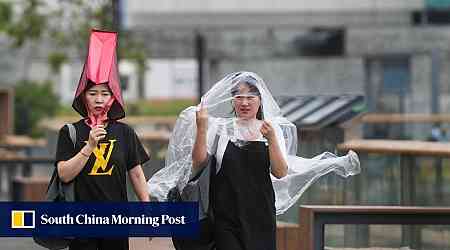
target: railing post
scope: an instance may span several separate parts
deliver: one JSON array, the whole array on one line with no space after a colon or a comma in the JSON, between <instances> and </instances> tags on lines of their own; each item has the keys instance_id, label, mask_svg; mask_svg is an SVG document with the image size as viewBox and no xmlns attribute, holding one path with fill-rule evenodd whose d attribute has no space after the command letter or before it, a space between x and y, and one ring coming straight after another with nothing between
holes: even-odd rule
<instances>
[{"instance_id":1,"label":"railing post","mask_svg":"<svg viewBox=\"0 0 450 250\"><path fill-rule=\"evenodd\" d=\"M344 225L344 246L349 247L368 247L370 239L369 230L369 225ZM353 183L353 187L350 192L355 192L355 198L354 203L360 205L367 201L366 193L367 191L367 178L366 173L362 173L352 178ZM368 154L361 154L360 157L361 162L368 162Z\"/></svg>"},{"instance_id":2,"label":"railing post","mask_svg":"<svg viewBox=\"0 0 450 250\"><path fill-rule=\"evenodd\" d=\"M345 225L361 224L374 225L410 225L413 229L419 225L450 225L450 208L442 207L384 206L301 206L300 211L301 218L300 225L301 230L300 234L303 238L300 250L325 249L324 234L325 225L333 224L338 225L344 224ZM409 235L410 241L402 244L402 247L408 247L412 249L421 249L421 242L414 241L414 237L421 236L416 233ZM447 243L444 238L428 242L434 245L429 247L436 248L438 244L442 248L442 244ZM387 230L384 235L390 237L392 233Z\"/></svg>"},{"instance_id":3,"label":"railing post","mask_svg":"<svg viewBox=\"0 0 450 250\"><path fill-rule=\"evenodd\" d=\"M300 246L299 250L313 250L315 241L314 236L315 238L314 231L314 215L312 209L307 208L303 207L300 207L299 212L299 230Z\"/></svg>"},{"instance_id":4,"label":"railing post","mask_svg":"<svg viewBox=\"0 0 450 250\"><path fill-rule=\"evenodd\" d=\"M31 163L29 162L27 162L23 164L22 172L22 176L25 177L30 177L31 175L31 171L32 171L31 167ZM28 158L32 156L32 152L30 147L26 147L25 150L25 156Z\"/></svg>"},{"instance_id":5,"label":"railing post","mask_svg":"<svg viewBox=\"0 0 450 250\"><path fill-rule=\"evenodd\" d=\"M402 155L400 157L400 164L401 170L400 174L401 182L401 206L411 206L415 205L416 200L416 196L415 183L416 183L415 176L416 169L415 162L412 156ZM402 246L409 246L414 249L420 249L421 241L421 234L419 226L409 225L402 225Z\"/></svg>"},{"instance_id":6,"label":"railing post","mask_svg":"<svg viewBox=\"0 0 450 250\"><path fill-rule=\"evenodd\" d=\"M435 177L435 185L434 189L435 193L435 204L439 206L444 206L443 201L444 201L443 196L443 166L442 164L443 160L441 157L437 157L435 160L435 170L436 168Z\"/></svg>"},{"instance_id":7,"label":"railing post","mask_svg":"<svg viewBox=\"0 0 450 250\"><path fill-rule=\"evenodd\" d=\"M321 250L325 249L325 224L321 222L319 222L313 224L314 230L314 250Z\"/></svg>"},{"instance_id":8,"label":"railing post","mask_svg":"<svg viewBox=\"0 0 450 250\"><path fill-rule=\"evenodd\" d=\"M13 180L16 174L17 170L17 164L12 163L8 163L7 172L7 179L8 195L11 200L13 197L13 193L14 189L13 184Z\"/></svg>"},{"instance_id":9,"label":"railing post","mask_svg":"<svg viewBox=\"0 0 450 250\"><path fill-rule=\"evenodd\" d=\"M415 190L415 163L413 158L406 155L400 155L400 164L401 170L400 174L401 182L401 206L409 206L414 205L416 199Z\"/></svg>"}]
</instances>

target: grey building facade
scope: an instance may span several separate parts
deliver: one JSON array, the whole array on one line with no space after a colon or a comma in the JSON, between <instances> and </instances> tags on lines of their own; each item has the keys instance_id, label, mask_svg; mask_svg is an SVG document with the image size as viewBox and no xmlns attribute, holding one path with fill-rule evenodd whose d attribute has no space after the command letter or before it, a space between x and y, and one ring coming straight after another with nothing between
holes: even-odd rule
<instances>
[{"instance_id":1,"label":"grey building facade","mask_svg":"<svg viewBox=\"0 0 450 250\"><path fill-rule=\"evenodd\" d=\"M133 7L133 0L127 10L125 26L143 39L153 57L197 57L196 35L203 37L203 76L205 80L203 91L207 90L213 83L229 72L241 70L249 70L259 73L266 81L274 95L320 95L363 94L367 97L369 111L417 113L449 112L450 90L448 85L450 56L450 27L447 19L438 16L447 11L442 0L438 15L429 9L431 1L322 1L316 3L287 1L283 7L263 8L265 3L242 6L229 4L223 6L215 1L194 1L198 4L185 9L177 8L177 1L170 1L164 6L149 10ZM200 2L211 3L203 7Z\"/></svg>"}]
</instances>

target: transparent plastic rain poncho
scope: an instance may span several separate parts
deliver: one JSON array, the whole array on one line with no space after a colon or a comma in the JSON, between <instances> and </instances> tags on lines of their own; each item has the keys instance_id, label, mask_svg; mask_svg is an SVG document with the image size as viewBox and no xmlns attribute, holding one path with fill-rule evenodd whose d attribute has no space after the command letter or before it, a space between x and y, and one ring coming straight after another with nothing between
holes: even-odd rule
<instances>
[{"instance_id":1,"label":"transparent plastic rain poncho","mask_svg":"<svg viewBox=\"0 0 450 250\"><path fill-rule=\"evenodd\" d=\"M297 201L304 191L320 177L332 172L344 177L351 176L360 173L360 166L358 156L351 150L347 155L339 157L329 152L325 152L313 158L304 158L297 156L297 129L295 125L282 116L281 111L264 82L257 74L249 72L237 72L228 75L213 86L201 99L203 107L207 108L208 116L207 150L210 155L215 155L218 163L217 169L220 170L220 160L223 155L223 146L220 154L220 146L212 144L231 141L238 146L243 146L248 139L249 134L253 135L251 140L266 141L259 131L262 122L257 120L249 122L240 120L235 114L233 107L233 92L241 82L250 82L257 87L261 101L261 108L263 119L269 122L274 128L278 143L288 166L288 175L279 179L271 175L276 200L275 204L277 214L282 214ZM192 151L195 139L196 127L196 113L198 107L193 106L182 111L177 120L169 142L165 166L152 177L148 183L150 195L160 201L166 201L168 191L176 185L182 190L192 175Z\"/></svg>"}]
</instances>

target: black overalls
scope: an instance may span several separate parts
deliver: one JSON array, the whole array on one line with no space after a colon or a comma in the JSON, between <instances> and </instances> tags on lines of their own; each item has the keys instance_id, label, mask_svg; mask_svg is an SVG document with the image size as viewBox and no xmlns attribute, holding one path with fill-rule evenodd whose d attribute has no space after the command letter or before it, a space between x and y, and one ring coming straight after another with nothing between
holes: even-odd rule
<instances>
[{"instance_id":1,"label":"black overalls","mask_svg":"<svg viewBox=\"0 0 450 250\"><path fill-rule=\"evenodd\" d=\"M270 163L268 149L264 142L247 142L245 146L239 147L229 141L223 157L221 166L219 171L211 184L212 191L211 203L215 218L214 233L217 250L276 250L276 227L275 198L270 175Z\"/></svg>"}]
</instances>

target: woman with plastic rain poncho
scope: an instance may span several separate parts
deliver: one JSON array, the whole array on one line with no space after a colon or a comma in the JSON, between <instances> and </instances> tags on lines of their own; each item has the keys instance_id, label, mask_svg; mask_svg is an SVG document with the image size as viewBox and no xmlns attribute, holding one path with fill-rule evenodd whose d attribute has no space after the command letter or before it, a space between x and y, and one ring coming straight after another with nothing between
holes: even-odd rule
<instances>
[{"instance_id":1,"label":"woman with plastic rain poncho","mask_svg":"<svg viewBox=\"0 0 450 250\"><path fill-rule=\"evenodd\" d=\"M217 249L276 250L276 215L284 212L297 201L303 192L316 180L327 173L334 172L344 177L360 173L359 159L353 151L342 157L326 152L311 159L296 157L297 145L296 127L282 116L280 109L269 92L263 80L256 74L249 72L238 72L229 75L214 85L203 97L199 107L189 107L181 113L176 123L169 145L165 168L156 173L149 182L150 193L158 200L165 201L169 192L175 187L181 191L189 186L188 181L205 167L211 165L211 178L205 178L206 184L199 184L199 194L195 197L199 200L200 220L213 213L214 223L210 230ZM175 239L174 243L177 249L200 249L199 246L210 249L204 245L195 246L195 241L184 245ZM199 241L206 241L202 232Z\"/></svg>"}]
</instances>

